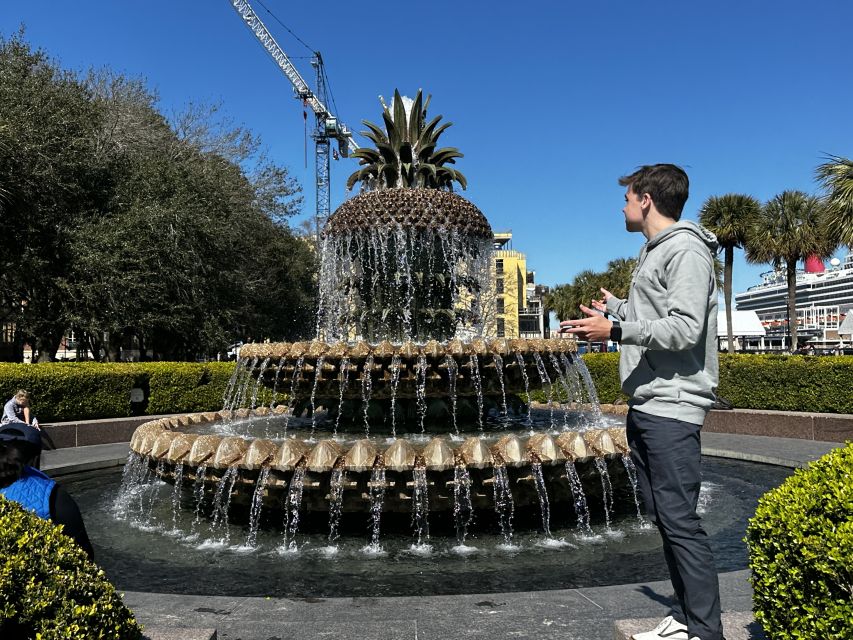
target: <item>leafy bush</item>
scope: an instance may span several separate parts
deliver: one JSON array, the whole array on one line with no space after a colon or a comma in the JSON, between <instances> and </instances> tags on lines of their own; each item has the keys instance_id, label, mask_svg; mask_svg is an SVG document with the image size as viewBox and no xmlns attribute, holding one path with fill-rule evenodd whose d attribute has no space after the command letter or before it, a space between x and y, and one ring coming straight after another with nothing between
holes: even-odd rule
<instances>
[{"instance_id":1,"label":"leafy bush","mask_svg":"<svg viewBox=\"0 0 853 640\"><path fill-rule=\"evenodd\" d=\"M731 402L734 407L767 410L822 412L831 413L853 413L853 395L850 391L853 374L853 358L846 356L801 356L785 355L721 354L719 394Z\"/></svg>"},{"instance_id":2,"label":"leafy bush","mask_svg":"<svg viewBox=\"0 0 853 640\"><path fill-rule=\"evenodd\" d=\"M38 638L42 640L89 640L101 638L136 639L141 638L141 629L101 569L89 560L85 553L72 539L61 532L61 528L26 511L18 504L0 497L0 638Z\"/></svg>"},{"instance_id":3,"label":"leafy bush","mask_svg":"<svg viewBox=\"0 0 853 640\"><path fill-rule=\"evenodd\" d=\"M763 496L749 525L746 538L749 548L755 615L773 640L797 639L848 640L853 637L853 442L835 450L812 464L805 470L799 470L781 485Z\"/></svg>"},{"instance_id":4,"label":"leafy bush","mask_svg":"<svg viewBox=\"0 0 853 640\"><path fill-rule=\"evenodd\" d=\"M720 353L720 370L719 395L732 403L733 407L750 409L834 413L853 413L853 395L850 391L850 382L853 378L853 358L846 356L801 356L762 354L734 354ZM601 403L611 403L628 400L621 392L618 371L619 353L590 353L582 356L595 384ZM530 398L541 402L547 400L544 391L531 391ZM566 394L555 386L555 392L563 398Z\"/></svg>"},{"instance_id":5,"label":"leafy bush","mask_svg":"<svg viewBox=\"0 0 853 640\"><path fill-rule=\"evenodd\" d=\"M146 392L148 403L145 412L150 415L221 409L223 393L235 366L234 362L192 363L88 363L0 364L0 399L4 402L20 388L25 388L33 394L33 412L43 421L62 421L132 416L130 393L132 388L141 388Z\"/></svg>"}]
</instances>

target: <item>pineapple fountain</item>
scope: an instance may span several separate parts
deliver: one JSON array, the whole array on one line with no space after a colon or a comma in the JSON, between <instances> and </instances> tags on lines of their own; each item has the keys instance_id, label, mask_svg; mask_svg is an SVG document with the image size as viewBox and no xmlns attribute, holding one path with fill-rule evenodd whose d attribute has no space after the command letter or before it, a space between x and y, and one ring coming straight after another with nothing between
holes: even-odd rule
<instances>
[{"instance_id":1,"label":"pineapple fountain","mask_svg":"<svg viewBox=\"0 0 853 640\"><path fill-rule=\"evenodd\" d=\"M249 545L253 544L262 512L283 512L286 543L294 546L300 514L329 513L329 540L337 538L342 514L365 514L371 524L371 544L378 544L382 513L408 513L419 544L428 538L430 514L448 513L462 543L475 512L487 513L509 543L516 507L538 511L537 526L548 536L550 505L564 503L574 509L580 529L590 530L586 495L602 496L606 516L614 503L610 475L633 476L624 429L606 426L588 373L571 339L486 339L495 329L491 227L478 208L452 191L454 183L466 187L465 177L451 166L461 154L454 148L438 148L437 139L450 124L425 118L430 98L409 100L396 92L390 108L383 104L384 128L365 121L374 149L358 149L361 168L349 178L348 188L360 182L363 191L343 204L329 219L321 240L320 300L315 341L245 345L225 395L224 410L151 421L139 427L132 438L123 494L154 476L173 484L176 509L187 493L198 514L209 513L214 525L229 520L229 508L241 504L249 519ZM548 406L532 411L527 394L542 389Z\"/></svg>"}]
</instances>

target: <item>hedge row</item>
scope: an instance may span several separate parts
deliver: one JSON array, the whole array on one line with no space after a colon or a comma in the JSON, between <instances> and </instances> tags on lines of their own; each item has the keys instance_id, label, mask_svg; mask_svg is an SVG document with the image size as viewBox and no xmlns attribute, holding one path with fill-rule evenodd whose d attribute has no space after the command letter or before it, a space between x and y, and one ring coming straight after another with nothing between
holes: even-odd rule
<instances>
[{"instance_id":1,"label":"hedge row","mask_svg":"<svg viewBox=\"0 0 853 640\"><path fill-rule=\"evenodd\" d=\"M747 532L755 616L771 638L782 640L848 640L853 637L853 442L835 450L794 475L760 499L755 515L750 521Z\"/></svg>"},{"instance_id":2,"label":"hedge row","mask_svg":"<svg viewBox=\"0 0 853 640\"><path fill-rule=\"evenodd\" d=\"M0 401L10 398L18 388L28 389L34 396L34 412L43 422L118 417L142 413L150 415L222 409L222 396L235 366L233 362L201 363L52 363L27 365L0 363ZM720 354L720 381L718 393L736 408L837 413L853 413L853 358L846 356L807 356ZM619 353L584 354L583 361L589 370L601 403L619 403L627 400L620 390L618 371ZM148 404L131 406L130 391L134 388L143 388ZM545 392L535 391L530 394L534 400L545 401ZM262 391L262 400L270 400L268 391Z\"/></svg>"},{"instance_id":3,"label":"hedge row","mask_svg":"<svg viewBox=\"0 0 853 640\"><path fill-rule=\"evenodd\" d=\"M33 395L33 411L42 422L121 417L140 414L151 415L221 409L223 394L235 366L233 362L195 363L89 363L0 364L0 400L5 402L20 388L27 389ZM130 404L132 388L141 388L148 402L138 405Z\"/></svg>"},{"instance_id":4,"label":"hedge row","mask_svg":"<svg viewBox=\"0 0 853 640\"><path fill-rule=\"evenodd\" d=\"M61 532L61 528L26 511L18 504L0 497L0 639L85 640L107 639L138 640L142 633L132 614L100 568L90 561L76 542Z\"/></svg>"},{"instance_id":5,"label":"hedge row","mask_svg":"<svg viewBox=\"0 0 853 640\"><path fill-rule=\"evenodd\" d=\"M804 356L759 354L733 354L721 353L720 358L720 378L718 393L736 408L833 413L853 413L853 356ZM593 353L582 356L595 384L601 403L623 403L628 398L621 393L618 372L619 353ZM531 394L534 399L544 402L545 394L538 391Z\"/></svg>"}]
</instances>

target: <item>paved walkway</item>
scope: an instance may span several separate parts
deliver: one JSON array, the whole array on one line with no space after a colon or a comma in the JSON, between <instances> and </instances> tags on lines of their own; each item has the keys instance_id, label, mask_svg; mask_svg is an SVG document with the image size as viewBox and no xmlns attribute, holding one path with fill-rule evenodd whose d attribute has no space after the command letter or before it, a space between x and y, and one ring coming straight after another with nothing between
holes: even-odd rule
<instances>
[{"instance_id":1,"label":"paved walkway","mask_svg":"<svg viewBox=\"0 0 853 640\"><path fill-rule=\"evenodd\" d=\"M582 589L453 596L361 598L238 598L127 592L124 599L142 623L150 628L217 628L220 640L321 640L396 640L513 639L608 640L625 637L613 631L615 620L662 617L667 613L671 587L667 581ZM803 440L709 433L703 434L703 453L799 468L841 444ZM728 640L756 640L763 637L751 618L751 589L748 583L748 571L737 571L720 575L722 604L730 624L726 632ZM128 445L124 443L44 452L42 467L55 476L90 471L99 467L121 465L127 457Z\"/></svg>"}]
</instances>

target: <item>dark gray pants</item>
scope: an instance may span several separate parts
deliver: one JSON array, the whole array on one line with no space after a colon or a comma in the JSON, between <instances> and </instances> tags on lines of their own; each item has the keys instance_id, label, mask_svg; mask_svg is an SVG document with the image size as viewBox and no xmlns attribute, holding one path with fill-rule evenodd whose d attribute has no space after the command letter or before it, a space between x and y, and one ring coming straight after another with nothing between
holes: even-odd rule
<instances>
[{"instance_id":1,"label":"dark gray pants","mask_svg":"<svg viewBox=\"0 0 853 640\"><path fill-rule=\"evenodd\" d=\"M672 616L688 626L688 636L708 640L723 640L718 579L707 535L696 512L701 482L700 425L644 413L631 409L627 419L627 435L633 461L637 468L639 488L650 518L660 531L664 552L676 598Z\"/></svg>"}]
</instances>

